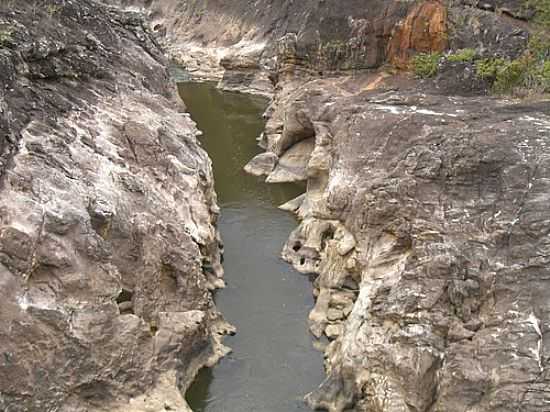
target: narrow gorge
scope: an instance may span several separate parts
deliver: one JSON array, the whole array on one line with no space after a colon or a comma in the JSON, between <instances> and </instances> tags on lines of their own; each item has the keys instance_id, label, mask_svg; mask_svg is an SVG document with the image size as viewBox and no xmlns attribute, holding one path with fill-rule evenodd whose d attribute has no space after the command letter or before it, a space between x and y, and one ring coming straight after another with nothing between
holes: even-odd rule
<instances>
[{"instance_id":1,"label":"narrow gorge","mask_svg":"<svg viewBox=\"0 0 550 412\"><path fill-rule=\"evenodd\" d=\"M489 412L542 412L550 410L550 93L550 5L548 0L78 0L2 0L0 10L0 412L47 411L74 412L240 411Z\"/></svg>"},{"instance_id":2,"label":"narrow gorge","mask_svg":"<svg viewBox=\"0 0 550 412\"><path fill-rule=\"evenodd\" d=\"M297 223L292 216L276 207L304 192L304 186L296 184L267 185L253 176L247 176L243 169L246 163L260 151L256 141L265 123L261 116L268 101L241 94L220 91L214 83L196 83L184 82L179 84L180 95L203 134L199 139L212 159L216 191L221 212L218 225L224 244L224 263L226 288L216 294L216 306L237 329L237 335L226 338L226 343L234 350L214 368L203 370L186 395L194 412L282 410L290 412L307 411L301 397L323 381L322 354L313 347L307 328L307 315L313 306L310 279L296 272L278 257L283 243Z\"/></svg>"}]
</instances>

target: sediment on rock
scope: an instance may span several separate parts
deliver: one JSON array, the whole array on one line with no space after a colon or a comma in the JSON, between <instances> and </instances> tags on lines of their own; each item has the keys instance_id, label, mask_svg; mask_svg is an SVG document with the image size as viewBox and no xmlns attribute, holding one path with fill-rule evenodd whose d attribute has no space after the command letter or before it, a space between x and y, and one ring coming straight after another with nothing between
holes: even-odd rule
<instances>
[{"instance_id":1,"label":"sediment on rock","mask_svg":"<svg viewBox=\"0 0 550 412\"><path fill-rule=\"evenodd\" d=\"M220 338L231 329L215 309L210 289L223 286L217 219L218 214L210 161L196 139L197 129L186 113L179 109L166 70L167 63L140 14L100 5L94 1L45 2L39 9L24 1L0 10L0 26L11 34L0 47L1 112L0 261L0 348L0 410L13 411L127 411L129 406L134 411L174 409L189 410L183 395L199 367L214 362L227 351Z\"/></svg>"}]
</instances>

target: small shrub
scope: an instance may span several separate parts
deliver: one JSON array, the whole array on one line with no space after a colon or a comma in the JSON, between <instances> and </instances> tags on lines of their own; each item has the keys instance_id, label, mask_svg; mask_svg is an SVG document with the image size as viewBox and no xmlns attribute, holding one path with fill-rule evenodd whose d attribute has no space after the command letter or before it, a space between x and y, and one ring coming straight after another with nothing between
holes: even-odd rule
<instances>
[{"instance_id":1,"label":"small shrub","mask_svg":"<svg viewBox=\"0 0 550 412\"><path fill-rule=\"evenodd\" d=\"M539 60L534 58L528 53L519 58L512 60L506 60L498 58L480 60L476 62L476 73L478 77L487 80L492 81L492 91L499 94L508 94L518 90L543 93L550 91L550 61Z\"/></svg>"},{"instance_id":2,"label":"small shrub","mask_svg":"<svg viewBox=\"0 0 550 412\"><path fill-rule=\"evenodd\" d=\"M54 4L49 4L51 5L48 5L46 10L48 15L51 17L60 12L62 8L62 6Z\"/></svg>"},{"instance_id":3,"label":"small shrub","mask_svg":"<svg viewBox=\"0 0 550 412\"><path fill-rule=\"evenodd\" d=\"M541 71L541 83L543 90L543 92L550 92L550 61L546 61L542 66Z\"/></svg>"},{"instance_id":4,"label":"small shrub","mask_svg":"<svg viewBox=\"0 0 550 412\"><path fill-rule=\"evenodd\" d=\"M456 52L456 53L452 54L447 57L448 61L453 62L473 62L476 57L476 52L474 49L468 48L467 49L463 49Z\"/></svg>"},{"instance_id":5,"label":"small shrub","mask_svg":"<svg viewBox=\"0 0 550 412\"><path fill-rule=\"evenodd\" d=\"M514 59L497 57L481 58L474 49L469 48L459 50L447 55L446 61L453 63L474 63L476 77L487 81L492 87L493 92L501 94L518 93L522 95L533 93L550 93L550 29L550 0L525 0L525 5L536 11L536 19L535 32L531 33L527 49L518 57ZM418 77L427 78L435 76L439 71L439 65L442 57L441 53L422 53L415 56L411 61L411 68Z\"/></svg>"},{"instance_id":6,"label":"small shrub","mask_svg":"<svg viewBox=\"0 0 550 412\"><path fill-rule=\"evenodd\" d=\"M550 61L545 61L540 64L536 64L531 66L525 75L522 82L524 87L530 90L543 93L550 92Z\"/></svg>"},{"instance_id":7,"label":"small shrub","mask_svg":"<svg viewBox=\"0 0 550 412\"><path fill-rule=\"evenodd\" d=\"M487 80L493 79L492 80L496 79L497 75L499 71L505 63L505 60L498 58L487 58L476 61L475 67L476 69L476 74L479 78Z\"/></svg>"},{"instance_id":8,"label":"small shrub","mask_svg":"<svg viewBox=\"0 0 550 412\"><path fill-rule=\"evenodd\" d=\"M13 30L8 28L9 29L6 29L0 30L0 47L4 47L8 46L12 43L13 37Z\"/></svg>"},{"instance_id":9,"label":"small shrub","mask_svg":"<svg viewBox=\"0 0 550 412\"><path fill-rule=\"evenodd\" d=\"M550 0L527 0L527 6L535 10L535 21L545 27L550 27Z\"/></svg>"},{"instance_id":10,"label":"small shrub","mask_svg":"<svg viewBox=\"0 0 550 412\"><path fill-rule=\"evenodd\" d=\"M412 67L416 75L422 78L429 78L434 76L438 73L439 69L439 64L442 54L440 53L420 53L412 58Z\"/></svg>"},{"instance_id":11,"label":"small shrub","mask_svg":"<svg viewBox=\"0 0 550 412\"><path fill-rule=\"evenodd\" d=\"M493 84L493 90L497 93L506 93L510 92L515 88L523 84L524 82L524 78L529 74L529 61L526 59L518 59L512 61L504 62L497 70L495 81Z\"/></svg>"},{"instance_id":12,"label":"small shrub","mask_svg":"<svg viewBox=\"0 0 550 412\"><path fill-rule=\"evenodd\" d=\"M521 59L527 62L527 68L526 73L523 79L523 87L540 93L550 92L550 36L548 32L540 29L537 33L532 34L529 41L528 48Z\"/></svg>"},{"instance_id":13,"label":"small shrub","mask_svg":"<svg viewBox=\"0 0 550 412\"><path fill-rule=\"evenodd\" d=\"M550 61L545 61L542 67L542 75L544 79L548 82L550 82Z\"/></svg>"},{"instance_id":14,"label":"small shrub","mask_svg":"<svg viewBox=\"0 0 550 412\"><path fill-rule=\"evenodd\" d=\"M544 60L550 58L550 36L546 33L539 31L531 36L528 45L528 51L531 56L536 59L540 60Z\"/></svg>"}]
</instances>

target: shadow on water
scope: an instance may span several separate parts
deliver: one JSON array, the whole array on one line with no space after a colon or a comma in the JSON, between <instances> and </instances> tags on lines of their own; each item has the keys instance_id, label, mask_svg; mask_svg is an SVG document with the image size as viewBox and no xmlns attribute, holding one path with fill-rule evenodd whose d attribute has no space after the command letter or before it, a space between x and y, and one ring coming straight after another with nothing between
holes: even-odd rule
<instances>
[{"instance_id":1,"label":"shadow on water","mask_svg":"<svg viewBox=\"0 0 550 412\"><path fill-rule=\"evenodd\" d=\"M186 395L186 399L194 411L202 411L206 410L210 396L209 389L211 383L213 379L213 372L211 368L202 368L199 372L192 387L188 391Z\"/></svg>"},{"instance_id":2,"label":"shadow on water","mask_svg":"<svg viewBox=\"0 0 550 412\"><path fill-rule=\"evenodd\" d=\"M216 303L227 319L238 328L237 336L226 338L226 343L235 350L214 368L202 370L186 396L194 412L280 412L308 411L302 400L303 395L318 386L323 377L322 354L316 351L307 330L307 315L314 304L309 278L299 274L279 258L283 243L296 225L293 216L277 209L279 205L303 193L306 188L300 185L268 185L259 179L244 173L243 166L260 151L255 140L265 126L261 115L267 103L264 99L218 90L213 83L179 83L179 92L193 118L204 133L200 140L212 159L219 204L222 210L219 226L225 245L225 268L227 288L216 295Z\"/></svg>"}]
</instances>

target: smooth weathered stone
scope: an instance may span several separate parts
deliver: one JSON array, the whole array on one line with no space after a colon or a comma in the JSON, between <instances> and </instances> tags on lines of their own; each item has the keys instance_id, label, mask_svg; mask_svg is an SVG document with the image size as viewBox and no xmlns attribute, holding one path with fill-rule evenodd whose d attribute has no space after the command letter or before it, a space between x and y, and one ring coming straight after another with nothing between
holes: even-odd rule
<instances>
[{"instance_id":1,"label":"smooth weathered stone","mask_svg":"<svg viewBox=\"0 0 550 412\"><path fill-rule=\"evenodd\" d=\"M330 321L335 321L343 319L345 317L343 311L338 309L330 308L327 312L327 319Z\"/></svg>"},{"instance_id":2,"label":"smooth weathered stone","mask_svg":"<svg viewBox=\"0 0 550 412\"><path fill-rule=\"evenodd\" d=\"M343 331L343 325L341 324L330 324L325 328L325 332L326 336L330 339L335 339L342 335Z\"/></svg>"},{"instance_id":3,"label":"smooth weathered stone","mask_svg":"<svg viewBox=\"0 0 550 412\"><path fill-rule=\"evenodd\" d=\"M265 176L269 175L273 171L276 166L279 159L274 153L262 153L253 158L243 169L248 173L257 176Z\"/></svg>"},{"instance_id":4,"label":"smooth weathered stone","mask_svg":"<svg viewBox=\"0 0 550 412\"><path fill-rule=\"evenodd\" d=\"M287 151L307 138L316 141L305 168L307 193L300 205L288 204L301 221L283 249L283 257L304 273L316 273L315 287L316 303L309 317L312 334L320 337L328 324L328 311L336 307L346 315L344 332L328 329L335 338L325 351L328 380L306 398L311 407L337 412L346 410L395 412L475 410L481 412L540 411L548 402L547 345L548 318L546 224L547 162L548 102L535 96L525 103L488 96L492 81L477 76L474 62L452 63L446 57L439 62L434 79L419 80L384 66L388 61L407 69L414 54L471 48L483 58L517 59L526 49L531 22L533 11L521 1L371 1L368 6L357 0L334 2L260 0L253 8L248 1L210 2L205 9L190 7L177 17L170 12L186 0L150 1L151 12L167 32L160 40L168 44L178 38L177 46L167 47L171 55L187 61L203 61L200 71L222 79L233 88L250 91L256 79L268 77L273 84L271 104L265 115L267 121L261 146L282 159ZM280 168L270 181L294 180L305 175ZM202 50L189 58L187 50Z\"/></svg>"},{"instance_id":5,"label":"smooth weathered stone","mask_svg":"<svg viewBox=\"0 0 550 412\"><path fill-rule=\"evenodd\" d=\"M303 204L304 201L306 197L306 194L303 194L294 199L291 200L284 204L279 207L282 211L283 210L291 212L297 212Z\"/></svg>"},{"instance_id":6,"label":"smooth weathered stone","mask_svg":"<svg viewBox=\"0 0 550 412\"><path fill-rule=\"evenodd\" d=\"M311 157L311 154L314 148L314 139L307 139L297 143L285 152L280 158L274 170L269 175L265 181L269 183L278 183L302 181L307 180L307 166Z\"/></svg>"}]
</instances>

